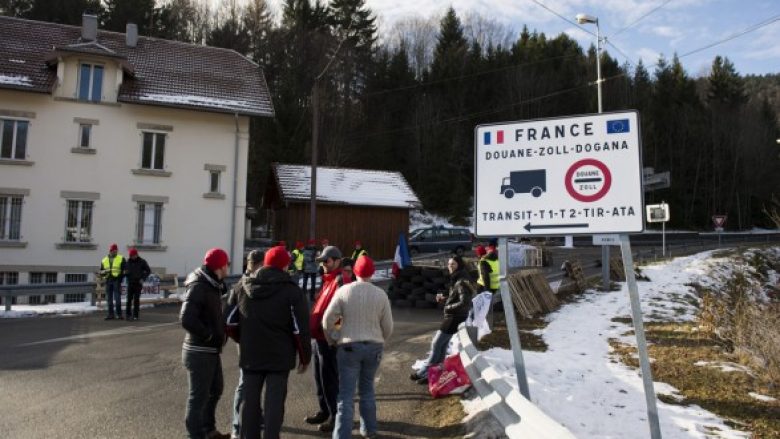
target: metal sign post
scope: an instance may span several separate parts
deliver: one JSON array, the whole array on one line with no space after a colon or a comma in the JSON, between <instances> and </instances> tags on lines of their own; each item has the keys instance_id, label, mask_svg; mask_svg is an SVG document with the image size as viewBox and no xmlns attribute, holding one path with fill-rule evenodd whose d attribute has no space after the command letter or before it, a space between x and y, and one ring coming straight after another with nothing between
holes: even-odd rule
<instances>
[{"instance_id":1,"label":"metal sign post","mask_svg":"<svg viewBox=\"0 0 780 439\"><path fill-rule=\"evenodd\" d=\"M646 400L649 426L652 439L660 439L661 435L657 408L652 376L646 342L641 307L636 280L633 267L633 257L631 252L630 241L628 235L622 234L620 238L622 255L626 279L628 285L633 324L636 337L645 396Z\"/></svg>"},{"instance_id":2,"label":"metal sign post","mask_svg":"<svg viewBox=\"0 0 780 439\"><path fill-rule=\"evenodd\" d=\"M516 370L516 375L520 392L526 399L530 400L530 393L526 375L521 343L516 321L514 307L507 281L508 267L508 242L507 238L499 238L499 263L500 269L499 274L501 299L504 310L507 327Z\"/></svg>"},{"instance_id":3,"label":"metal sign post","mask_svg":"<svg viewBox=\"0 0 780 439\"><path fill-rule=\"evenodd\" d=\"M670 214L669 205L663 201L661 204L653 205L646 205L646 215L648 223L662 222L662 254L664 258L666 255L665 224L670 218Z\"/></svg>"}]
</instances>

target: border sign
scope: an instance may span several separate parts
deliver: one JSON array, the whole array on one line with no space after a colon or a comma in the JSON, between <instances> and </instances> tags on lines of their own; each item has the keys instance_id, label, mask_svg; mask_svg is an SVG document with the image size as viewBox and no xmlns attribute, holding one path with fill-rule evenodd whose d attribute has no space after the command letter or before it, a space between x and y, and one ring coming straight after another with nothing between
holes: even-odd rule
<instances>
[{"instance_id":1,"label":"border sign","mask_svg":"<svg viewBox=\"0 0 780 439\"><path fill-rule=\"evenodd\" d=\"M639 118L636 110L568 117L503 123L477 126L475 130L475 232L477 236L576 235L635 233L644 231L644 212Z\"/></svg>"},{"instance_id":2,"label":"border sign","mask_svg":"<svg viewBox=\"0 0 780 439\"><path fill-rule=\"evenodd\" d=\"M712 215L712 220L716 230L720 229L722 231L725 224L727 219L727 215Z\"/></svg>"}]
</instances>

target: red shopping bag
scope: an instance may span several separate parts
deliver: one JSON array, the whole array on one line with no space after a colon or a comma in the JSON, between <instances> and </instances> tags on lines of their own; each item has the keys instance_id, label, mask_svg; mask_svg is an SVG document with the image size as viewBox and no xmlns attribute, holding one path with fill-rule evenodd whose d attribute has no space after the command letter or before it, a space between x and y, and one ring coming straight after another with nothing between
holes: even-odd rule
<instances>
[{"instance_id":1,"label":"red shopping bag","mask_svg":"<svg viewBox=\"0 0 780 439\"><path fill-rule=\"evenodd\" d=\"M463 365L459 354L455 354L446 358L443 364L431 366L428 370L429 386L429 391L434 398L463 393L471 386L471 381Z\"/></svg>"}]
</instances>

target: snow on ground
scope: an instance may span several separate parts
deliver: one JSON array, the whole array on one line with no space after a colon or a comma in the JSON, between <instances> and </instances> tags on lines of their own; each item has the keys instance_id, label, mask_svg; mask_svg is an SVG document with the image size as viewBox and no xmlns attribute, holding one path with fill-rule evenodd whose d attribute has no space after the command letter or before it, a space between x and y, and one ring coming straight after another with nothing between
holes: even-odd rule
<instances>
[{"instance_id":1,"label":"snow on ground","mask_svg":"<svg viewBox=\"0 0 780 439\"><path fill-rule=\"evenodd\" d=\"M410 223L409 230L414 231L415 229L435 226L452 227L464 227L462 226L456 226L450 223L448 219L423 210L412 210L410 213ZM469 229L473 232L473 226L468 226Z\"/></svg>"},{"instance_id":2,"label":"snow on ground","mask_svg":"<svg viewBox=\"0 0 780 439\"><path fill-rule=\"evenodd\" d=\"M761 401L766 402L772 402L777 400L776 398L760 394L753 392L749 392L749 395L754 398Z\"/></svg>"},{"instance_id":3,"label":"snow on ground","mask_svg":"<svg viewBox=\"0 0 780 439\"><path fill-rule=\"evenodd\" d=\"M104 301L98 306L93 306L88 302L66 303L61 303L41 305L12 305L11 311L6 311L3 305L0 309L0 319L5 318L22 318L52 316L69 316L86 314L98 311L105 312L105 303ZM162 298L162 295L143 295L141 298L141 309L153 307L154 305L147 302L153 302ZM126 301L126 296L122 296L122 308L124 312Z\"/></svg>"},{"instance_id":4,"label":"snow on ground","mask_svg":"<svg viewBox=\"0 0 780 439\"><path fill-rule=\"evenodd\" d=\"M609 338L635 345L634 335L624 335L630 329L629 325L612 321L615 317L628 318L631 314L627 288L625 283L621 291L609 293L591 291L585 294L579 303L567 305L547 317L548 326L540 331L549 349L545 352L524 352L532 401L546 413L564 425L578 438L644 438L650 436L642 380L638 372L613 359ZM643 271L652 281L638 283L645 321L690 321L695 319L697 298L689 283L702 281L713 267L724 262L723 258L712 258L712 252L705 252L693 256L675 259L668 263L644 267ZM658 407L663 438L745 438L747 434L728 427L721 418L697 406L682 406L666 404L658 400ZM511 351L495 348L485 352L487 359L516 388L516 380ZM655 383L656 393L679 399L676 389L666 383Z\"/></svg>"}]
</instances>

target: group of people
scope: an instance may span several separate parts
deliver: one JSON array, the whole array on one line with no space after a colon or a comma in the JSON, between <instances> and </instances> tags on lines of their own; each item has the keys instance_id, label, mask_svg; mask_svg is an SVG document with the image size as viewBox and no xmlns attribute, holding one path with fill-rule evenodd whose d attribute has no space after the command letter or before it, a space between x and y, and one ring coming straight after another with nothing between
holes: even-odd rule
<instances>
[{"instance_id":1,"label":"group of people","mask_svg":"<svg viewBox=\"0 0 780 439\"><path fill-rule=\"evenodd\" d=\"M301 287L296 278L300 271L307 272L305 252L315 245L311 240L306 248L298 245L291 255L282 244L265 252L253 251L248 254L246 271L239 282L228 292L223 280L229 273L229 258L223 250L214 248L207 252L202 265L187 277L180 319L186 333L183 345L182 361L187 370L189 389L185 423L189 438L279 438L283 421L289 373L295 368L299 374L306 373L313 356L318 411L304 419L334 438L351 438L353 425L353 398L357 388L360 398L360 432L363 437L376 437L377 427L374 379L381 360L384 345L393 331L393 320L389 300L384 291L370 282L375 270L373 260L360 250L347 272L343 263L345 259L337 247L327 245L314 255L315 268L312 284L321 268L322 286L310 302ZM222 434L216 428L215 411L223 390L223 379L220 354L227 341L225 314L236 317L229 319L230 336L238 340L239 362L239 381L234 397L232 435ZM297 263L303 253L303 264Z\"/></svg>"},{"instance_id":2,"label":"group of people","mask_svg":"<svg viewBox=\"0 0 780 439\"><path fill-rule=\"evenodd\" d=\"M123 278L127 280L127 299L124 318L128 320L139 320L140 296L143 287L143 283L151 273L148 263L140 257L136 248L130 248L126 259L118 253L118 245L114 243L110 245L108 254L102 260L97 274L103 279L105 286L105 292L108 314L105 320L123 319L121 300L121 287Z\"/></svg>"}]
</instances>

